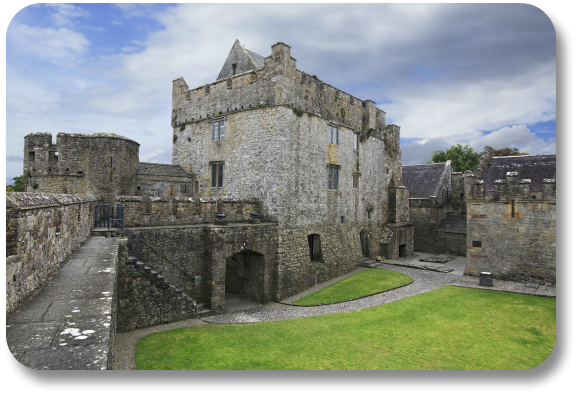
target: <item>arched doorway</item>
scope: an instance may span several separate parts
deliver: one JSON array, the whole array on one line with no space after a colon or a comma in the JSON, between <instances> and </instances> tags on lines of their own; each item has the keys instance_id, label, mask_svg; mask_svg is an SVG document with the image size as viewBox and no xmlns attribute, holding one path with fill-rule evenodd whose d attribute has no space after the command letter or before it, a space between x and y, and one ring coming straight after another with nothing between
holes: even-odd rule
<instances>
[{"instance_id":1,"label":"arched doorway","mask_svg":"<svg viewBox=\"0 0 578 395\"><path fill-rule=\"evenodd\" d=\"M362 256L367 257L369 257L369 235L364 231L366 230L362 230L359 235L360 239L361 248Z\"/></svg>"},{"instance_id":2,"label":"arched doorway","mask_svg":"<svg viewBox=\"0 0 578 395\"><path fill-rule=\"evenodd\" d=\"M226 259L225 288L225 293L238 294L241 299L247 299L259 303L265 303L265 270L264 255L251 251L242 251Z\"/></svg>"}]
</instances>

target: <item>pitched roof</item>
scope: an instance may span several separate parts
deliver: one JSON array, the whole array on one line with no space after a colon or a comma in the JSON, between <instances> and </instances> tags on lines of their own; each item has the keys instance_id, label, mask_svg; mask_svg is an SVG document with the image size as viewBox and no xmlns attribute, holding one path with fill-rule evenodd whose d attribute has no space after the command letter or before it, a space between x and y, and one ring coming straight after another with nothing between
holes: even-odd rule
<instances>
[{"instance_id":1,"label":"pitched roof","mask_svg":"<svg viewBox=\"0 0 578 395\"><path fill-rule=\"evenodd\" d=\"M492 157L491 161L482 178L486 187L486 191L494 191L495 179L506 179L506 172L519 171L519 179L531 179L531 187L536 190L543 190L543 179L548 178L556 178L556 155L525 155L523 156Z\"/></svg>"},{"instance_id":2,"label":"pitched roof","mask_svg":"<svg viewBox=\"0 0 578 395\"><path fill-rule=\"evenodd\" d=\"M247 49L245 49L245 50L256 65L258 68L264 67L264 57L251 51Z\"/></svg>"},{"instance_id":3,"label":"pitched roof","mask_svg":"<svg viewBox=\"0 0 578 395\"><path fill-rule=\"evenodd\" d=\"M435 164L428 164L418 165L402 166L402 173L403 185L409 189L409 198L429 198L435 195L437 187L442 177L446 163L437 163Z\"/></svg>"},{"instance_id":4,"label":"pitched roof","mask_svg":"<svg viewBox=\"0 0 578 395\"><path fill-rule=\"evenodd\" d=\"M137 170L137 175L155 175L159 176L180 177L191 177L191 175L184 170L180 165L164 164L152 163L140 162L138 172Z\"/></svg>"}]
</instances>

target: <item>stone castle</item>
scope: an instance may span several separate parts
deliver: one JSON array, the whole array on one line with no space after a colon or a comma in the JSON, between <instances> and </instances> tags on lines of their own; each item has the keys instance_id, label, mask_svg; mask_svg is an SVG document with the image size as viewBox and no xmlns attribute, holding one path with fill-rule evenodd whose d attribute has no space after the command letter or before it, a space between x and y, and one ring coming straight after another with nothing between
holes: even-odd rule
<instances>
[{"instance_id":1,"label":"stone castle","mask_svg":"<svg viewBox=\"0 0 578 395\"><path fill-rule=\"evenodd\" d=\"M181 77L173 81L173 106L171 118L173 149L173 165L139 163L139 144L121 136L106 134L83 135L59 133L54 145L50 134L39 133L26 136L24 170L27 192L13 196L10 204L13 208L10 253L23 275L30 265L39 265L38 259L26 264L23 243L24 232L18 224L45 196L55 208L59 231L50 234L52 244L66 243L62 235L78 226L69 222L59 201L80 199L91 206L69 220L84 223L80 216L94 216L96 204L123 205L123 225L171 260L173 265L135 237L128 235L128 251L213 314L224 312L225 293L236 293L260 303L282 300L321 282L348 272L361 265L363 257L392 259L413 254L413 225L409 222L408 189L402 185L400 139L400 127L386 124L386 114L370 100L362 100L344 92L297 68L289 46L280 42L273 45L271 54L265 58L245 49L236 41L216 81L191 89ZM134 317L135 312L119 307L120 331L149 325L151 317ZM18 280L10 284L12 306L26 297L19 284ZM139 299L128 286L119 293L119 302ZM54 270L39 271L28 269L42 283ZM27 228L51 226L41 221ZM126 231L115 228L116 233L126 235Z\"/></svg>"}]
</instances>

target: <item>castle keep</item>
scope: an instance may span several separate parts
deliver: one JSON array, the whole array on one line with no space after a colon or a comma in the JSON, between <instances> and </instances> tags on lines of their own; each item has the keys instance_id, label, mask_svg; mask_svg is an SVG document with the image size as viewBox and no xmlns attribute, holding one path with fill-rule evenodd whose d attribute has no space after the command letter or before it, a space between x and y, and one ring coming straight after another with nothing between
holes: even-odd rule
<instances>
[{"instance_id":1,"label":"castle keep","mask_svg":"<svg viewBox=\"0 0 578 395\"><path fill-rule=\"evenodd\" d=\"M98 203L122 205L124 209L124 225L165 256L160 255L131 235L119 229L114 232L128 236L128 253L143 262L186 295L216 313L224 312L225 293L234 293L261 303L280 300L360 266L363 257L396 259L413 253L413 225L409 223L408 190L402 184L401 170L400 127L386 124L386 114L370 100L362 100L344 92L297 68L289 46L283 43L274 44L270 56L263 57L245 49L236 40L216 81L190 89L182 77L173 81L171 125L173 129L173 165L164 165L139 162L139 144L123 137L109 134L80 135L59 133L54 145L50 134L32 134L25 137L25 169L27 191L55 194L87 194L93 211ZM119 330L127 330L162 322L164 318L151 319L151 312L136 313L129 306L147 297L146 287L121 280L119 288ZM13 233L15 247L25 234L16 227ZM21 195L14 207L26 206L26 197ZM10 300L18 301L27 295L19 295ZM25 256L16 248L15 256Z\"/></svg>"}]
</instances>

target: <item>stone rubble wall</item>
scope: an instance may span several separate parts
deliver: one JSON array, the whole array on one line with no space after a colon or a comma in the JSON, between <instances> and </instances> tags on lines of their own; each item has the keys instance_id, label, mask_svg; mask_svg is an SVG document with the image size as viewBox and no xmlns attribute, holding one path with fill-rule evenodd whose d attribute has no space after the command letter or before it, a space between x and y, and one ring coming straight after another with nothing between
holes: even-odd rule
<instances>
[{"instance_id":1,"label":"stone rubble wall","mask_svg":"<svg viewBox=\"0 0 578 395\"><path fill-rule=\"evenodd\" d=\"M105 203L111 203L115 195L136 195L136 174L139 167L139 144L127 138L113 134L97 133L91 135L58 133L55 144L52 143L52 135L48 133L37 133L25 136L24 153L24 171L27 192L32 192L82 194L90 194L98 197ZM34 161L30 160L30 152L34 152Z\"/></svg>"},{"instance_id":2,"label":"stone rubble wall","mask_svg":"<svg viewBox=\"0 0 578 395\"><path fill-rule=\"evenodd\" d=\"M468 262L464 273L477 276L481 271L490 271L496 279L552 285L556 285L556 205L555 180L544 179L543 191L531 190L530 180L521 180L514 177L510 180L496 180L495 191L486 192L483 182L479 181L473 185L467 203L467 258ZM512 199L514 199L514 216L512 216ZM474 242L482 244L474 247Z\"/></svg>"},{"instance_id":3,"label":"stone rubble wall","mask_svg":"<svg viewBox=\"0 0 578 395\"><path fill-rule=\"evenodd\" d=\"M91 195L52 194L20 192L8 192L6 198L7 209L6 214L6 306L7 312L13 311L17 305L31 295L56 273L61 264L89 237L94 220L94 209L98 199Z\"/></svg>"},{"instance_id":4,"label":"stone rubble wall","mask_svg":"<svg viewBox=\"0 0 578 395\"><path fill-rule=\"evenodd\" d=\"M251 212L261 213L261 203L253 199L247 199L243 200L181 197L175 197L171 199L161 197L117 196L115 200L115 205L124 205L124 227L184 225L214 223L217 213L226 215L227 222L247 222Z\"/></svg>"}]
</instances>

